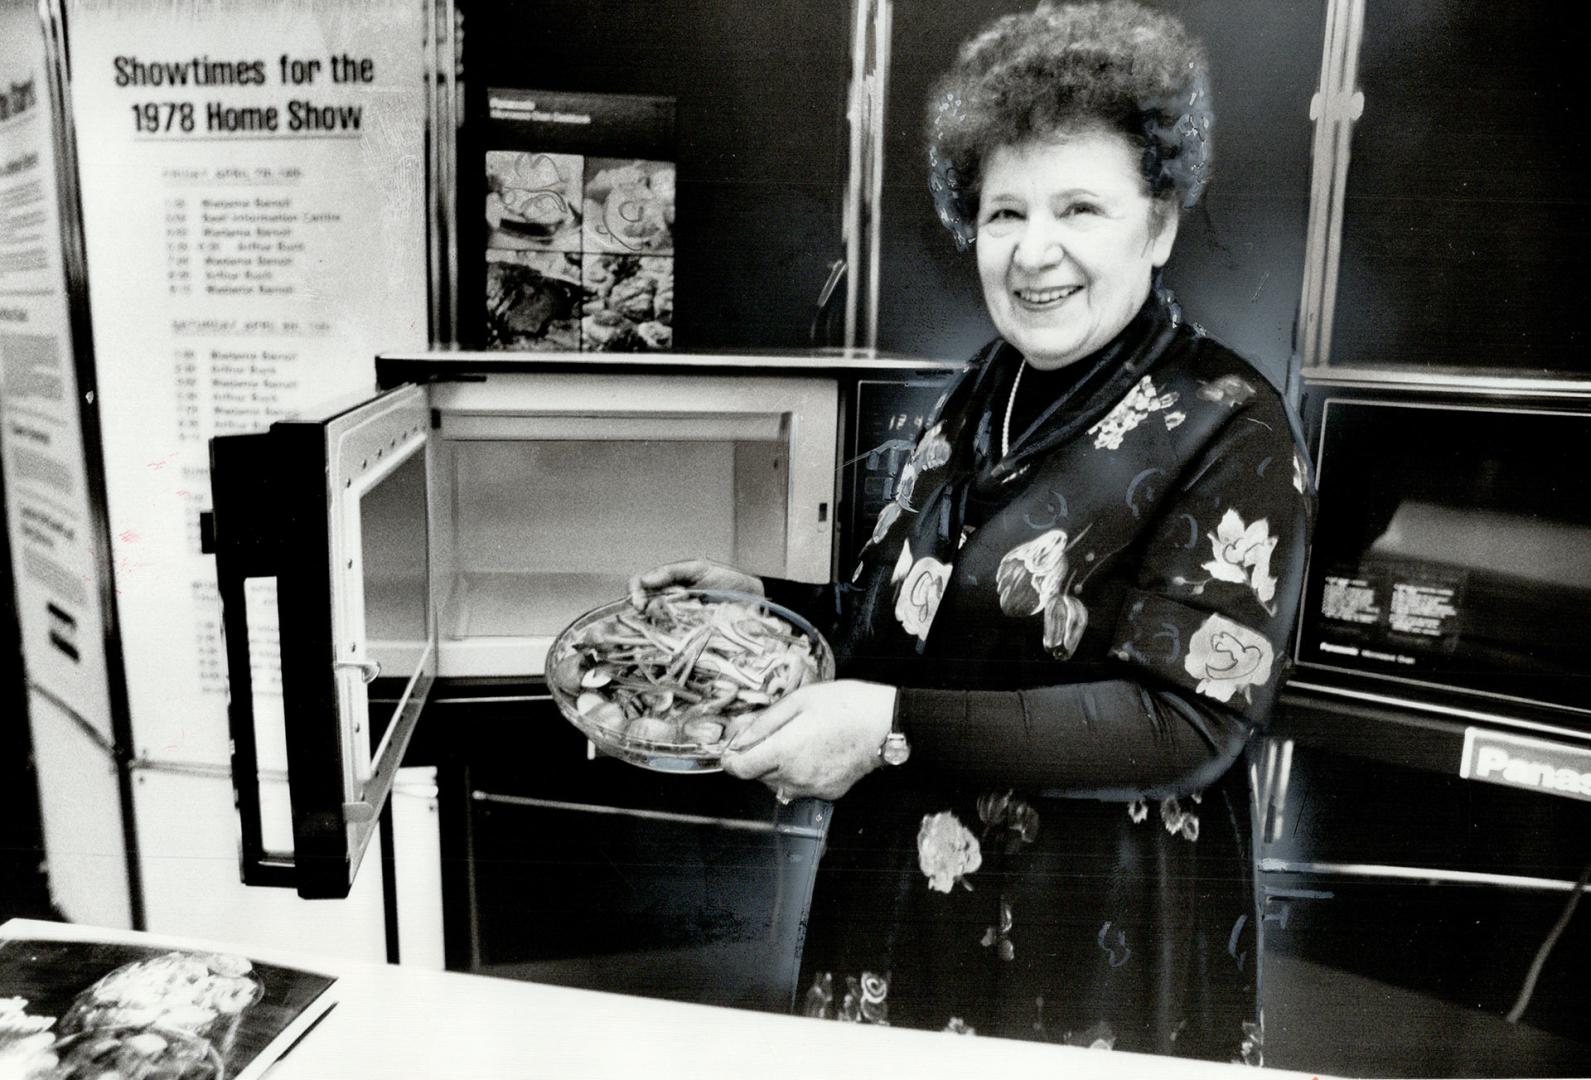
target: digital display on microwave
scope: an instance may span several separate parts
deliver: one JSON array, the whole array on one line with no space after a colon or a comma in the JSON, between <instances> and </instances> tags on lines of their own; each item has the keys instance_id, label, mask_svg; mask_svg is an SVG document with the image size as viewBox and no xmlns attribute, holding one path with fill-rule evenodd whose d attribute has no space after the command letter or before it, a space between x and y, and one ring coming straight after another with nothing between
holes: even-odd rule
<instances>
[{"instance_id":1,"label":"digital display on microwave","mask_svg":"<svg viewBox=\"0 0 1591 1080\"><path fill-rule=\"evenodd\" d=\"M1425 685L1433 690L1492 696L1591 711L1591 680L1583 643L1591 637L1591 477L1583 463L1591 443L1591 416L1579 413L1338 399L1324 404L1318 449L1320 504L1300 631L1298 660L1305 665Z\"/></svg>"}]
</instances>

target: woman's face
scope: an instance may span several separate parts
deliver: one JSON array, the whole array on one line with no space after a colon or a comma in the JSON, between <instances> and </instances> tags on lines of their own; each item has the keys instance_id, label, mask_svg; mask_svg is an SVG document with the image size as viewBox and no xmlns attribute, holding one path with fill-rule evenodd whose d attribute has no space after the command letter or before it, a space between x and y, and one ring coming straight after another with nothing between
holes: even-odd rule
<instances>
[{"instance_id":1,"label":"woman's face","mask_svg":"<svg viewBox=\"0 0 1591 1080\"><path fill-rule=\"evenodd\" d=\"M998 332L1037 368L1051 370L1066 366L1108 343L1134 317L1149 293L1152 270L1164 264L1174 244L1178 222L1173 211L1158 221L1128 140L1110 132L1095 131L998 148L984 161L976 249L985 302Z\"/></svg>"}]
</instances>

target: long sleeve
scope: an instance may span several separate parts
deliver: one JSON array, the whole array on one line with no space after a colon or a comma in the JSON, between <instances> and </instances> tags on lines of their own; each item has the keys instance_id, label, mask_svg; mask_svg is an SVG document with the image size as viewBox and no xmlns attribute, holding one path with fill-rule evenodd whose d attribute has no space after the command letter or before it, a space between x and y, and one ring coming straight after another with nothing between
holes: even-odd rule
<instances>
[{"instance_id":1,"label":"long sleeve","mask_svg":"<svg viewBox=\"0 0 1591 1080\"><path fill-rule=\"evenodd\" d=\"M1207 786L1235 761L1254 726L1265 720L1281 682L1301 588L1312 504L1291 428L1279 398L1257 395L1238 408L1221 434L1189 465L1149 522L1111 632L1107 664L1121 676L1020 690L902 689L899 710L902 725L927 766L970 782L1003 781L1059 794L1113 798L1180 795Z\"/></svg>"},{"instance_id":2,"label":"long sleeve","mask_svg":"<svg viewBox=\"0 0 1591 1080\"><path fill-rule=\"evenodd\" d=\"M1201 707L1176 692L1149 689L1126 678L1012 691L968 691L901 688L898 709L900 722L913 747L914 761L951 779L969 783L1007 784L1053 795L1114 799L1159 798L1200 790L1218 778L1241 753L1251 726L1244 718L1219 708Z\"/></svg>"},{"instance_id":3,"label":"long sleeve","mask_svg":"<svg viewBox=\"0 0 1591 1080\"><path fill-rule=\"evenodd\" d=\"M1210 401L1204 407L1231 409L1224 422L1166 483L1116 567L1093 583L1089 655L1057 664L1048 678L1030 668L1015 675L997 675L1000 645L973 643L965 661L948 657L930 668L901 665L873 672L902 687L898 709L918 767L967 783L1006 783L1052 794L1111 799L1179 795L1207 787L1234 763L1254 728L1265 722L1283 678L1301 590L1313 505L1301 452L1282 400L1243 385L1232 405ZM829 592L820 607L842 618L843 589Z\"/></svg>"},{"instance_id":4,"label":"long sleeve","mask_svg":"<svg viewBox=\"0 0 1591 1080\"><path fill-rule=\"evenodd\" d=\"M1163 797L1201 790L1226 770L1241 753L1252 725L1244 717L1167 689L1152 689L1129 679L1104 680L1017 690L970 690L900 687L898 716L911 741L916 764L959 782L1005 784L1074 797L1114 798ZM768 577L763 581L769 599L800 613L828 634L847 616L846 603L852 591L836 583L815 585Z\"/></svg>"}]
</instances>

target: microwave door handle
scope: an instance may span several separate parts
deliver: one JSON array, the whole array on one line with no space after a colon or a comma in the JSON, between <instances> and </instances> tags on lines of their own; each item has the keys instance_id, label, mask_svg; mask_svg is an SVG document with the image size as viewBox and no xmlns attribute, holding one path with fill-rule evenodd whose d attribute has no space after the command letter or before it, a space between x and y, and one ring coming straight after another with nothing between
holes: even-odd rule
<instances>
[{"instance_id":1,"label":"microwave door handle","mask_svg":"<svg viewBox=\"0 0 1591 1080\"><path fill-rule=\"evenodd\" d=\"M359 659L355 660L336 660L331 664L335 671L353 670L358 672L364 685L368 686L381 675L382 667L379 661L370 659ZM375 819L377 812L375 807L367 800L362 798L355 801L346 801L341 805L344 819L348 824L366 825Z\"/></svg>"},{"instance_id":2,"label":"microwave door handle","mask_svg":"<svg viewBox=\"0 0 1591 1080\"><path fill-rule=\"evenodd\" d=\"M377 815L377 810L372 804L364 800L352 802L345 802L342 807L345 821L354 824L367 824L375 819Z\"/></svg>"},{"instance_id":3,"label":"microwave door handle","mask_svg":"<svg viewBox=\"0 0 1591 1080\"><path fill-rule=\"evenodd\" d=\"M360 660L338 660L333 662L333 668L337 670L351 669L359 671L364 684L369 685L380 676L382 668L379 661L367 659Z\"/></svg>"}]
</instances>

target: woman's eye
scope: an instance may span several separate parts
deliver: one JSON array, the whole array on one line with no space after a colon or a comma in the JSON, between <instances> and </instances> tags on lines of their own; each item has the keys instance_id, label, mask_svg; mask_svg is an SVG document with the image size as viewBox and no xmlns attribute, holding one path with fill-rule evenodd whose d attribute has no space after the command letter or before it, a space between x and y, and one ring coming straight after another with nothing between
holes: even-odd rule
<instances>
[{"instance_id":1,"label":"woman's eye","mask_svg":"<svg viewBox=\"0 0 1591 1080\"><path fill-rule=\"evenodd\" d=\"M1091 215L1098 212L1098 208L1095 204L1089 203L1074 203L1067 205L1063 211L1063 216L1076 216Z\"/></svg>"},{"instance_id":2,"label":"woman's eye","mask_svg":"<svg viewBox=\"0 0 1591 1080\"><path fill-rule=\"evenodd\" d=\"M986 224L994 222L1020 220L1020 214L1014 209L1007 207L1001 207L989 211L984 219Z\"/></svg>"}]
</instances>

